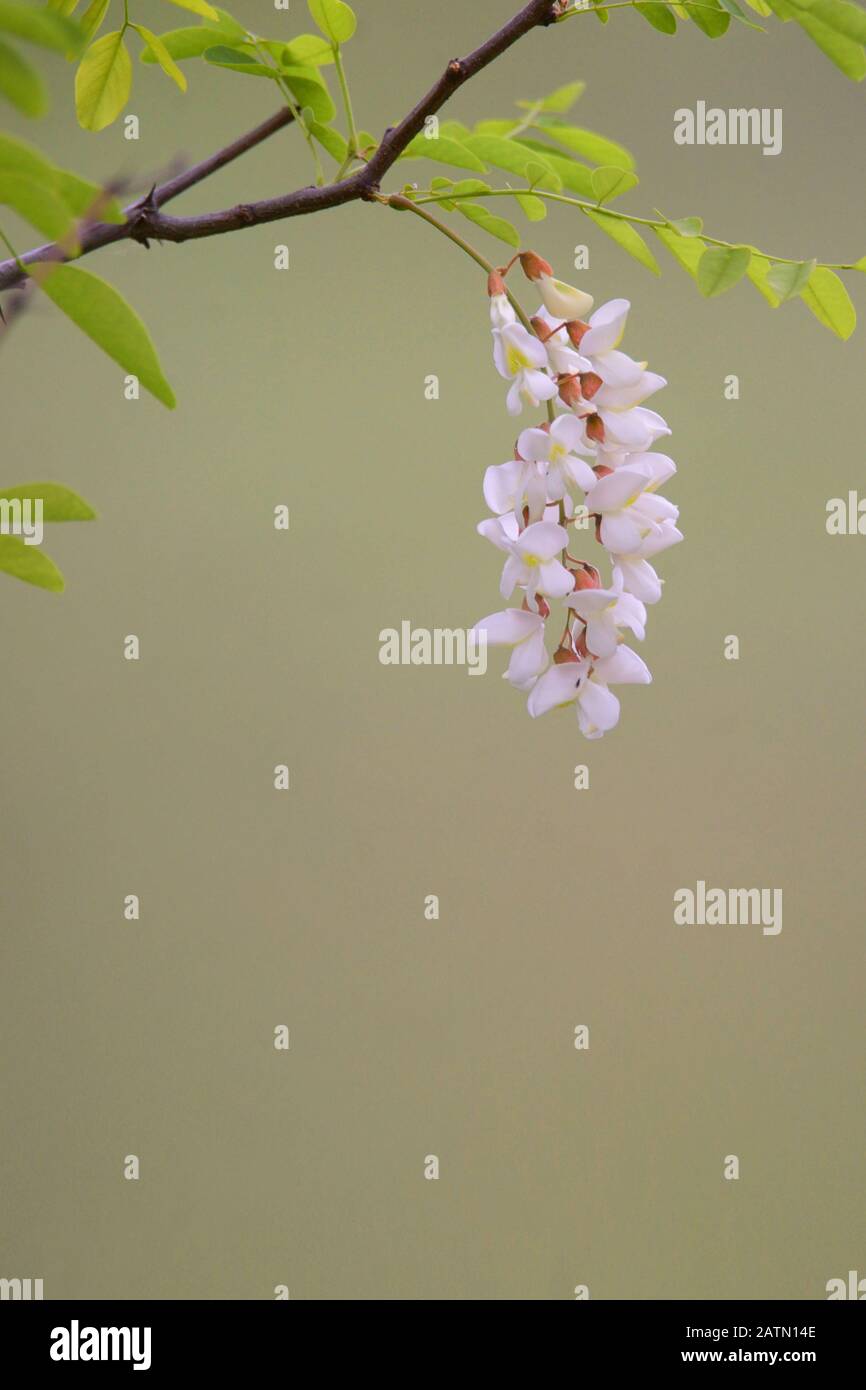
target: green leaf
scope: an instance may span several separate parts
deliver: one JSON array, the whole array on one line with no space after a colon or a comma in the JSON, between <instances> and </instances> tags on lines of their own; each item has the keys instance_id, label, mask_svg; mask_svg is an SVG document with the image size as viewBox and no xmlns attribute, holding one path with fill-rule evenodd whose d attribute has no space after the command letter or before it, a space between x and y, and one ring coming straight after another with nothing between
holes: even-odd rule
<instances>
[{"instance_id":1,"label":"green leaf","mask_svg":"<svg viewBox=\"0 0 866 1390\"><path fill-rule=\"evenodd\" d=\"M673 220L667 224L676 231L680 236L687 237L695 237L700 235L703 229L703 221L700 217L692 216Z\"/></svg>"},{"instance_id":2,"label":"green leaf","mask_svg":"<svg viewBox=\"0 0 866 1390\"><path fill-rule=\"evenodd\" d=\"M554 169L565 188L583 197L592 198L594 194L592 182L592 170L587 166L536 140L521 137L518 143L543 155L546 163Z\"/></svg>"},{"instance_id":3,"label":"green leaf","mask_svg":"<svg viewBox=\"0 0 866 1390\"><path fill-rule=\"evenodd\" d=\"M44 115L48 108L48 97L47 90L38 72L10 46L0 40L0 93L20 112L27 117L36 118Z\"/></svg>"},{"instance_id":4,"label":"green leaf","mask_svg":"<svg viewBox=\"0 0 866 1390\"><path fill-rule=\"evenodd\" d=\"M578 80L557 88L547 96L537 101L519 100L516 104L523 109L562 114L568 111L584 92L586 87L586 83Z\"/></svg>"},{"instance_id":5,"label":"green leaf","mask_svg":"<svg viewBox=\"0 0 866 1390\"><path fill-rule=\"evenodd\" d=\"M348 154L348 144L342 135L332 127L322 125L314 120L308 125L309 132L320 143L339 165L343 164Z\"/></svg>"},{"instance_id":6,"label":"green leaf","mask_svg":"<svg viewBox=\"0 0 866 1390\"><path fill-rule=\"evenodd\" d=\"M731 16L721 5L718 0L700 0L700 5L688 10L689 17L704 34L711 38L718 38L725 34L730 25Z\"/></svg>"},{"instance_id":7,"label":"green leaf","mask_svg":"<svg viewBox=\"0 0 866 1390\"><path fill-rule=\"evenodd\" d=\"M0 30L30 43L62 53L81 51L82 35L78 26L61 15L48 9L41 9L28 4L14 3L9 0L0 0Z\"/></svg>"},{"instance_id":8,"label":"green leaf","mask_svg":"<svg viewBox=\"0 0 866 1390\"><path fill-rule=\"evenodd\" d=\"M73 217L70 209L52 186L48 186L32 177L5 169L0 164L0 203L12 208L32 226L52 240L59 240L66 235L73 223Z\"/></svg>"},{"instance_id":9,"label":"green leaf","mask_svg":"<svg viewBox=\"0 0 866 1390\"><path fill-rule=\"evenodd\" d=\"M210 22L212 27L217 28L223 36L223 42L232 45L245 42L249 37L247 29L228 12L219 6L215 6L216 20Z\"/></svg>"},{"instance_id":10,"label":"green leaf","mask_svg":"<svg viewBox=\"0 0 866 1390\"><path fill-rule=\"evenodd\" d=\"M52 560L37 547L25 544L20 537L9 535L0 535L0 569L20 580L50 591L59 593L63 591L65 584L62 574Z\"/></svg>"},{"instance_id":11,"label":"green leaf","mask_svg":"<svg viewBox=\"0 0 866 1390\"><path fill-rule=\"evenodd\" d=\"M349 5L340 0L308 0L308 7L312 18L326 38L337 45L347 42L355 33L357 22L356 17Z\"/></svg>"},{"instance_id":12,"label":"green leaf","mask_svg":"<svg viewBox=\"0 0 866 1390\"><path fill-rule=\"evenodd\" d=\"M487 172L487 167L481 159L461 142L444 136L440 133L438 138L428 138L423 132L412 139L400 157L423 157L439 162L480 172Z\"/></svg>"},{"instance_id":13,"label":"green leaf","mask_svg":"<svg viewBox=\"0 0 866 1390\"><path fill-rule=\"evenodd\" d=\"M160 36L161 42L173 60L177 62L193 58L202 57L208 49L220 46L229 49L225 35L217 29L202 25L182 28L166 32ZM149 48L144 48L139 55L142 62L152 64L157 62L155 55Z\"/></svg>"},{"instance_id":14,"label":"green leaf","mask_svg":"<svg viewBox=\"0 0 866 1390\"><path fill-rule=\"evenodd\" d=\"M536 152L531 152L519 142L507 140L493 135L470 135L464 144L480 159L499 168L527 178L526 170L529 166L542 164L542 179L535 180L540 186L548 190L557 191L561 189L562 182L552 165Z\"/></svg>"},{"instance_id":15,"label":"green leaf","mask_svg":"<svg viewBox=\"0 0 866 1390\"><path fill-rule=\"evenodd\" d=\"M856 327L856 312L844 284L837 275L826 267L818 266L813 271L807 286L801 293L803 301L818 320L840 338L847 341Z\"/></svg>"},{"instance_id":16,"label":"green leaf","mask_svg":"<svg viewBox=\"0 0 866 1390\"><path fill-rule=\"evenodd\" d=\"M778 295L770 284L768 279L772 264L768 258L757 252L752 247L752 257L747 272L748 277L767 301L774 308L778 307L781 301Z\"/></svg>"},{"instance_id":17,"label":"green leaf","mask_svg":"<svg viewBox=\"0 0 866 1390\"><path fill-rule=\"evenodd\" d=\"M94 38L103 22L109 6L110 0L93 0L82 16L80 22L81 28L87 40Z\"/></svg>"},{"instance_id":18,"label":"green leaf","mask_svg":"<svg viewBox=\"0 0 866 1390\"><path fill-rule=\"evenodd\" d=\"M759 32L766 32L762 26L756 24L748 19L737 0L718 0L724 10L739 22L750 28Z\"/></svg>"},{"instance_id":19,"label":"green leaf","mask_svg":"<svg viewBox=\"0 0 866 1390\"><path fill-rule=\"evenodd\" d=\"M72 216L79 217L89 213L103 221L124 222L123 214L116 200L96 185L72 173L56 168L35 147L0 132L0 169L5 173L14 173L33 180L63 201Z\"/></svg>"},{"instance_id":20,"label":"green leaf","mask_svg":"<svg viewBox=\"0 0 866 1390\"><path fill-rule=\"evenodd\" d=\"M668 6L656 3L635 3L634 7L652 27L665 34L675 34L677 27L676 17Z\"/></svg>"},{"instance_id":21,"label":"green leaf","mask_svg":"<svg viewBox=\"0 0 866 1390\"><path fill-rule=\"evenodd\" d=\"M842 2L844 0L816 0L807 6L803 4L803 0L791 0L798 9L807 9L809 17L833 29L860 44L866 44L866 13L856 5Z\"/></svg>"},{"instance_id":22,"label":"green leaf","mask_svg":"<svg viewBox=\"0 0 866 1390\"><path fill-rule=\"evenodd\" d=\"M808 284L816 265L815 258L805 262L793 264L785 263L772 264L767 274L767 283L777 295L780 303L799 295Z\"/></svg>"},{"instance_id":23,"label":"green leaf","mask_svg":"<svg viewBox=\"0 0 866 1390\"><path fill-rule=\"evenodd\" d=\"M515 191L515 196L525 216L532 222L543 220L547 214L547 209L543 200L532 194Z\"/></svg>"},{"instance_id":24,"label":"green leaf","mask_svg":"<svg viewBox=\"0 0 866 1390\"><path fill-rule=\"evenodd\" d=\"M711 247L705 250L698 265L697 278L698 286L702 294L708 298L717 296L727 291L746 274L752 255L751 248L739 246L737 247Z\"/></svg>"},{"instance_id":25,"label":"green leaf","mask_svg":"<svg viewBox=\"0 0 866 1390\"><path fill-rule=\"evenodd\" d=\"M281 68L281 72L291 91L293 96L301 108L310 107L317 122L326 125L334 119L336 110L325 81L315 67L308 67L289 65Z\"/></svg>"},{"instance_id":26,"label":"green leaf","mask_svg":"<svg viewBox=\"0 0 866 1390\"><path fill-rule=\"evenodd\" d=\"M305 34L294 37L285 47L286 62L292 64L319 66L329 64L335 61L334 49L328 41L319 35Z\"/></svg>"},{"instance_id":27,"label":"green leaf","mask_svg":"<svg viewBox=\"0 0 866 1390\"><path fill-rule=\"evenodd\" d=\"M854 269L862 272L866 272L866 255L857 261L852 267Z\"/></svg>"},{"instance_id":28,"label":"green leaf","mask_svg":"<svg viewBox=\"0 0 866 1390\"><path fill-rule=\"evenodd\" d=\"M478 121L475 125L472 132L466 132L466 134L491 135L507 138L520 122L510 119L489 119Z\"/></svg>"},{"instance_id":29,"label":"green leaf","mask_svg":"<svg viewBox=\"0 0 866 1390\"><path fill-rule=\"evenodd\" d=\"M637 185L639 181L636 175L630 171L610 166L603 166L592 171L591 178L593 191L596 201L600 203L621 195Z\"/></svg>"},{"instance_id":30,"label":"green leaf","mask_svg":"<svg viewBox=\"0 0 866 1390\"><path fill-rule=\"evenodd\" d=\"M235 49L224 45L218 45L205 51L203 56L206 62L212 65L257 77L267 78L276 81L280 75L278 71L259 61L239 48Z\"/></svg>"},{"instance_id":31,"label":"green leaf","mask_svg":"<svg viewBox=\"0 0 866 1390\"><path fill-rule=\"evenodd\" d=\"M797 12L794 17L798 23L813 41L844 75L859 82L866 74L866 55L862 46L856 41L816 18L809 12Z\"/></svg>"},{"instance_id":32,"label":"green leaf","mask_svg":"<svg viewBox=\"0 0 866 1390\"><path fill-rule=\"evenodd\" d=\"M585 214L625 251L657 276L661 273L657 262L645 241L635 227L626 221L612 214L594 209L584 209Z\"/></svg>"},{"instance_id":33,"label":"green leaf","mask_svg":"<svg viewBox=\"0 0 866 1390\"><path fill-rule=\"evenodd\" d=\"M17 173L36 180L52 188L55 186L55 169L48 159L35 147L4 132L0 132L0 166L4 171Z\"/></svg>"},{"instance_id":34,"label":"green leaf","mask_svg":"<svg viewBox=\"0 0 866 1390\"><path fill-rule=\"evenodd\" d=\"M87 216L93 220L122 224L126 220L121 206L115 197L99 186L68 171L57 169L55 173L55 180L58 191L77 218Z\"/></svg>"},{"instance_id":35,"label":"green leaf","mask_svg":"<svg viewBox=\"0 0 866 1390\"><path fill-rule=\"evenodd\" d=\"M218 21L220 17L220 12L204 0L169 0L169 2L179 7L197 14L210 21Z\"/></svg>"},{"instance_id":36,"label":"green leaf","mask_svg":"<svg viewBox=\"0 0 866 1390\"><path fill-rule=\"evenodd\" d=\"M518 249L521 244L521 239L515 227L505 219L490 212L486 207L469 202L461 201L455 204L457 211L495 237Z\"/></svg>"},{"instance_id":37,"label":"green leaf","mask_svg":"<svg viewBox=\"0 0 866 1390\"><path fill-rule=\"evenodd\" d=\"M613 166L633 171L635 165L634 157L624 147L594 132L545 119L539 119L539 124L547 136L582 157L592 164L600 166Z\"/></svg>"},{"instance_id":38,"label":"green leaf","mask_svg":"<svg viewBox=\"0 0 866 1390\"><path fill-rule=\"evenodd\" d=\"M76 110L80 126L87 130L98 131L110 125L122 111L128 100L132 84L132 64L123 40L122 31L115 31L96 40L86 52L76 72L75 85Z\"/></svg>"},{"instance_id":39,"label":"green leaf","mask_svg":"<svg viewBox=\"0 0 866 1390\"><path fill-rule=\"evenodd\" d=\"M171 388L164 376L153 344L143 323L114 287L91 273L73 265L34 264L27 271L44 293L89 337L126 372L137 376L141 384L168 408L174 408L176 401Z\"/></svg>"},{"instance_id":40,"label":"green leaf","mask_svg":"<svg viewBox=\"0 0 866 1390\"><path fill-rule=\"evenodd\" d=\"M136 23L131 25L145 42L148 46L148 51L152 52L161 69L175 82L182 92L187 92L187 79L178 67L161 39L144 26Z\"/></svg>"},{"instance_id":41,"label":"green leaf","mask_svg":"<svg viewBox=\"0 0 866 1390\"><path fill-rule=\"evenodd\" d=\"M33 482L0 489L0 499L23 499L41 500L43 505L43 522L86 521L96 519L96 513L85 500L63 485L47 482Z\"/></svg>"},{"instance_id":42,"label":"green leaf","mask_svg":"<svg viewBox=\"0 0 866 1390\"><path fill-rule=\"evenodd\" d=\"M439 132L441 136L457 140L462 142L466 137L472 133L469 128L461 122L454 120L447 120L439 122Z\"/></svg>"},{"instance_id":43,"label":"green leaf","mask_svg":"<svg viewBox=\"0 0 866 1390\"><path fill-rule=\"evenodd\" d=\"M686 237L681 235L669 226L653 227L654 233L680 264L693 278L697 279L697 270L705 249L704 244L699 238L690 236Z\"/></svg>"}]
</instances>

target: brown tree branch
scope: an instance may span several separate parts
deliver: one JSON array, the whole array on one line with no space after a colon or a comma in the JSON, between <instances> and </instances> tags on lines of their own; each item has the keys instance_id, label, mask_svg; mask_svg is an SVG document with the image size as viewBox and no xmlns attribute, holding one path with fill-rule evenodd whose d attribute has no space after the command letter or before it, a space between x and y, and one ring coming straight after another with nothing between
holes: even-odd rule
<instances>
[{"instance_id":1,"label":"brown tree branch","mask_svg":"<svg viewBox=\"0 0 866 1390\"><path fill-rule=\"evenodd\" d=\"M163 215L161 206L262 141L293 119L287 108L201 163L154 190L144 199L126 209L124 224L94 223L81 235L79 257L120 240L131 239L146 245L149 240L179 242L198 239L318 211L360 199L367 199L379 189L380 181L424 124L464 83L496 59L531 29L553 23L560 9L559 0L531 0L511 20L465 58L452 60L438 81L398 125L388 129L376 151L364 167L340 182L322 187L309 186L284 195L184 219ZM19 259L25 266L36 262L66 259L60 246L54 243L30 250ZM25 273L14 259L0 263L0 290L11 288L25 280Z\"/></svg>"}]
</instances>

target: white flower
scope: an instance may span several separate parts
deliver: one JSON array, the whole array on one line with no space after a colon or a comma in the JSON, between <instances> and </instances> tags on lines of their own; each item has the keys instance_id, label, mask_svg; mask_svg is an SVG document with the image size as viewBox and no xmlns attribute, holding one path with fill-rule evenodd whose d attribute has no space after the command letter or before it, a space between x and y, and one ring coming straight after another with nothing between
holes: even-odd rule
<instances>
[{"instance_id":1,"label":"white flower","mask_svg":"<svg viewBox=\"0 0 866 1390\"><path fill-rule=\"evenodd\" d=\"M592 296L565 282L556 279L550 274L542 273L535 281L545 308L558 322L584 320L592 308L593 300Z\"/></svg>"},{"instance_id":2,"label":"white flower","mask_svg":"<svg viewBox=\"0 0 866 1390\"><path fill-rule=\"evenodd\" d=\"M548 664L548 656L544 641L545 622L540 614L513 608L492 614L476 623L473 631L485 633L488 644L510 646L513 650L505 676L513 686L522 690L530 689L535 680Z\"/></svg>"},{"instance_id":3,"label":"white flower","mask_svg":"<svg viewBox=\"0 0 866 1390\"><path fill-rule=\"evenodd\" d=\"M490 465L485 472L483 484L483 495L490 510L500 516L512 511L516 519L521 522L524 507L528 508L530 522L538 520L543 516L547 490L546 481L536 462L521 459L514 459L500 465Z\"/></svg>"},{"instance_id":4,"label":"white flower","mask_svg":"<svg viewBox=\"0 0 866 1390\"><path fill-rule=\"evenodd\" d=\"M596 413L604 426L604 447L618 451L641 452L648 450L659 436L672 433L663 418L654 411L641 406L620 411L596 406L596 398L590 402L580 403L576 412L584 421L584 442L586 447L592 447L594 441L586 430L586 422Z\"/></svg>"},{"instance_id":5,"label":"white flower","mask_svg":"<svg viewBox=\"0 0 866 1390\"><path fill-rule=\"evenodd\" d=\"M542 305L535 316L544 324L546 329L557 329L543 341L551 368L557 374L573 374L585 373L593 370L591 361L579 353L572 345L565 328L561 326L562 318L549 313Z\"/></svg>"},{"instance_id":6,"label":"white flower","mask_svg":"<svg viewBox=\"0 0 866 1390\"><path fill-rule=\"evenodd\" d=\"M529 714L535 718L553 709L576 702L579 726L587 738L598 738L618 724L620 709L619 699L603 683L592 678L592 666L588 660L553 665L540 677L529 694L527 705Z\"/></svg>"},{"instance_id":7,"label":"white flower","mask_svg":"<svg viewBox=\"0 0 866 1390\"><path fill-rule=\"evenodd\" d=\"M499 329L516 322L516 314L505 292L492 294L489 299L491 324L494 329Z\"/></svg>"},{"instance_id":8,"label":"white flower","mask_svg":"<svg viewBox=\"0 0 866 1390\"><path fill-rule=\"evenodd\" d=\"M656 603L661 598L663 581L659 577L647 557L657 554L682 540L683 536L671 520L665 520L644 537L639 548L629 554L611 554L612 563L622 572L624 589L646 604Z\"/></svg>"},{"instance_id":9,"label":"white flower","mask_svg":"<svg viewBox=\"0 0 866 1390\"><path fill-rule=\"evenodd\" d=\"M500 585L502 597L508 599L517 585L524 587L529 598L533 598L537 592L550 597L564 597L573 587L573 577L554 556L566 547L568 539L566 530L556 523L545 521L534 522L513 539L502 519L490 519L479 524L477 530L500 549L510 554L503 569Z\"/></svg>"},{"instance_id":10,"label":"white flower","mask_svg":"<svg viewBox=\"0 0 866 1390\"><path fill-rule=\"evenodd\" d=\"M583 431L580 423L574 416L563 414L556 418L547 429L531 428L522 431L517 440L517 450L524 459L547 464L547 501L559 501L564 497L570 484L575 484L585 492L594 486L597 480L592 469L585 459L577 457L574 451L581 446Z\"/></svg>"},{"instance_id":11,"label":"white flower","mask_svg":"<svg viewBox=\"0 0 866 1390\"><path fill-rule=\"evenodd\" d=\"M585 625L585 636L587 648L592 655L599 658L609 657L614 654L619 643L619 628L628 627L640 641L645 638L646 610L644 604L631 594L623 592L623 576L621 571L614 567L612 588L587 588L578 590L567 596L567 605L574 610Z\"/></svg>"},{"instance_id":12,"label":"white flower","mask_svg":"<svg viewBox=\"0 0 866 1390\"><path fill-rule=\"evenodd\" d=\"M679 512L675 505L647 490L654 485L654 469L651 463L630 460L615 471L599 480L586 498L586 505L590 513L601 516L600 537L603 545L610 551L617 554L629 554L639 550L642 542L649 533L656 531L663 521L676 521Z\"/></svg>"},{"instance_id":13,"label":"white flower","mask_svg":"<svg viewBox=\"0 0 866 1390\"><path fill-rule=\"evenodd\" d=\"M501 376L512 382L507 395L507 409L511 415L519 414L524 403L536 408L539 403L553 398L557 392L557 385L543 369L547 363L547 355L543 344L520 324L512 323L494 330L494 362Z\"/></svg>"}]
</instances>

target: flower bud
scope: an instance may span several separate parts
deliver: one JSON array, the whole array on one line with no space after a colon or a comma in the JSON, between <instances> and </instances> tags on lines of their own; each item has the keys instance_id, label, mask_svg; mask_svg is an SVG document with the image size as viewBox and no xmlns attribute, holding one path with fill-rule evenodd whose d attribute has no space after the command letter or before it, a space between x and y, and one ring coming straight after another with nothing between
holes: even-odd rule
<instances>
[{"instance_id":1,"label":"flower bud","mask_svg":"<svg viewBox=\"0 0 866 1390\"><path fill-rule=\"evenodd\" d=\"M557 377L560 398L567 407L575 407L582 399L581 389L576 375L563 373Z\"/></svg>"},{"instance_id":2,"label":"flower bud","mask_svg":"<svg viewBox=\"0 0 866 1390\"><path fill-rule=\"evenodd\" d=\"M574 571L574 590L592 589L601 587L601 579L600 572L594 566L587 564L583 564L581 569Z\"/></svg>"},{"instance_id":3,"label":"flower bud","mask_svg":"<svg viewBox=\"0 0 866 1390\"><path fill-rule=\"evenodd\" d=\"M565 326L570 342L575 348L579 348L581 341L590 328L589 324L578 319L566 322Z\"/></svg>"},{"instance_id":4,"label":"flower bud","mask_svg":"<svg viewBox=\"0 0 866 1390\"><path fill-rule=\"evenodd\" d=\"M579 658L573 649L569 647L559 647L553 655L553 661L556 665L568 663L577 663Z\"/></svg>"},{"instance_id":5,"label":"flower bud","mask_svg":"<svg viewBox=\"0 0 866 1390\"><path fill-rule=\"evenodd\" d=\"M579 374L580 385L583 396L586 400L591 400L603 385L603 379L595 372L590 371Z\"/></svg>"},{"instance_id":6,"label":"flower bud","mask_svg":"<svg viewBox=\"0 0 866 1390\"><path fill-rule=\"evenodd\" d=\"M522 269L527 279L536 282L544 276L551 277L553 272L550 264L533 251L521 252L519 256Z\"/></svg>"},{"instance_id":7,"label":"flower bud","mask_svg":"<svg viewBox=\"0 0 866 1390\"><path fill-rule=\"evenodd\" d=\"M585 426L587 437L594 442L602 444L605 442L605 433L603 421L597 413L587 416Z\"/></svg>"}]
</instances>

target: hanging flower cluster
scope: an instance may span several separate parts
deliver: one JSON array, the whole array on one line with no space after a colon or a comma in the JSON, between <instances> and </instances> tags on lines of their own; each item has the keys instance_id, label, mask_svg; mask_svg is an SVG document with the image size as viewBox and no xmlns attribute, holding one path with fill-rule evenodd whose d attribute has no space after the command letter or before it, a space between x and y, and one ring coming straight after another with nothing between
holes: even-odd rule
<instances>
[{"instance_id":1,"label":"hanging flower cluster","mask_svg":"<svg viewBox=\"0 0 866 1390\"><path fill-rule=\"evenodd\" d=\"M479 523L477 530L506 555L499 589L505 601L521 589L522 604L490 615L475 625L489 643L512 648L505 679L528 695L528 711L533 718L561 705L575 704L582 734L597 739L617 724L621 706L610 685L651 682L648 668L623 636L644 640L648 605L660 600L663 585L650 561L680 539L677 507L657 491L677 470L669 456L652 450L655 441L671 432L663 418L642 404L667 382L619 350L630 305L625 299L613 299L591 314L592 297L554 278L550 265L532 251L514 257L540 294L542 305L533 319L521 322L503 283L510 265L489 276L488 287L496 369L509 384L505 405L512 416L546 403L548 419L519 433L513 459L487 468L482 491L492 516ZM596 537L611 564L609 581L590 559L570 554L574 536ZM560 600L564 609L552 624L559 637L551 657L546 636L554 600Z\"/></svg>"}]
</instances>

